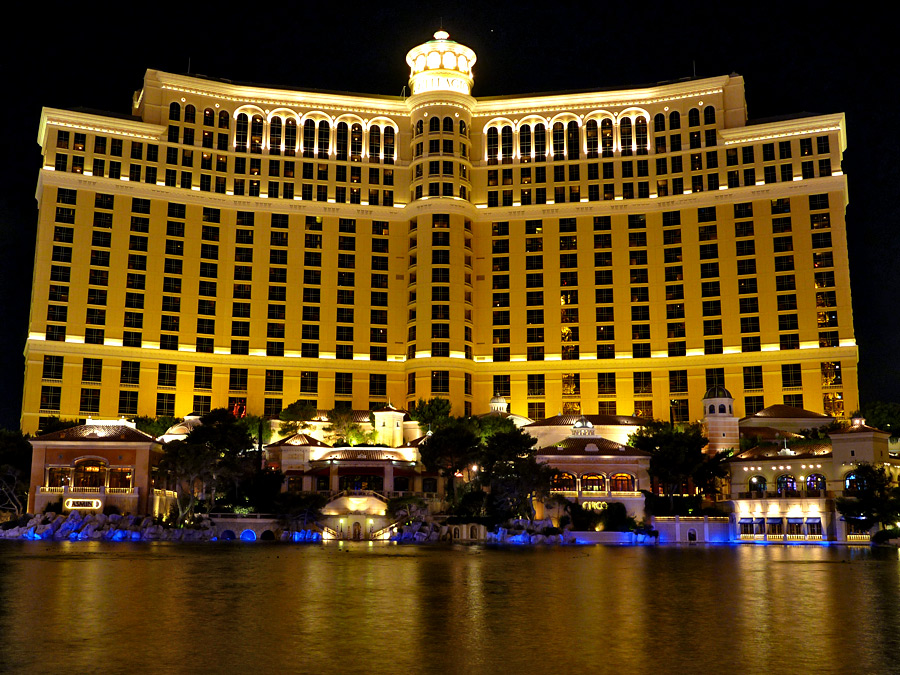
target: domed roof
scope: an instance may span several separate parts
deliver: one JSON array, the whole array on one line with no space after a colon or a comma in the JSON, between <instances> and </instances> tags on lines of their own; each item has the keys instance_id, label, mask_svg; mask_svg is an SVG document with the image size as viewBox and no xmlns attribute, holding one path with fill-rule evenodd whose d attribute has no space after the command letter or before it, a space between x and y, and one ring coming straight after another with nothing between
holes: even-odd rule
<instances>
[{"instance_id":1,"label":"domed roof","mask_svg":"<svg viewBox=\"0 0 900 675\"><path fill-rule=\"evenodd\" d=\"M586 417L582 415L582 416L578 418L573 426L576 428L593 428L593 425L590 420Z\"/></svg>"},{"instance_id":2,"label":"domed roof","mask_svg":"<svg viewBox=\"0 0 900 675\"><path fill-rule=\"evenodd\" d=\"M721 385L715 385L709 388L705 394L704 399L724 398L733 399L733 397L729 391L725 387Z\"/></svg>"},{"instance_id":3,"label":"domed roof","mask_svg":"<svg viewBox=\"0 0 900 675\"><path fill-rule=\"evenodd\" d=\"M501 404L506 405L506 399L502 396L494 396L490 401L491 404Z\"/></svg>"}]
</instances>

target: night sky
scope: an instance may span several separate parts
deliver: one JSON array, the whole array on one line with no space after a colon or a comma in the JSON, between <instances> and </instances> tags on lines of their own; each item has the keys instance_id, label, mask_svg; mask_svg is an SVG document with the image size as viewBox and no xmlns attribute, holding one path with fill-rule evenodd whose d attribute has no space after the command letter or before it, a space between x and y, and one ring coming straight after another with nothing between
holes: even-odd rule
<instances>
[{"instance_id":1,"label":"night sky","mask_svg":"<svg viewBox=\"0 0 900 675\"><path fill-rule=\"evenodd\" d=\"M78 4L95 8L77 17L73 11L41 3L33 15L6 21L0 60L3 76L3 132L0 149L0 427L18 428L37 213L34 195L41 156L36 140L41 107L88 108L126 114L147 68L292 88L398 95L408 80L405 52L428 39L442 23L452 38L476 51L474 96L486 96L632 87L685 78L738 73L744 77L750 120L802 112L847 114L848 146L843 165L849 181L848 234L855 330L860 356L860 394L862 402L900 399L895 383L900 372L900 322L892 301L899 279L896 194L900 193L900 135L895 128L899 109L897 77L891 75L900 55L891 21L865 6L867 17L826 10L824 3L744 3L722 11L727 3L593 3L500 3L470 7L461 2L393 3L386 10L349 3L248 3L235 15L222 5L204 3L205 11L162 3L141 6Z\"/></svg>"}]
</instances>

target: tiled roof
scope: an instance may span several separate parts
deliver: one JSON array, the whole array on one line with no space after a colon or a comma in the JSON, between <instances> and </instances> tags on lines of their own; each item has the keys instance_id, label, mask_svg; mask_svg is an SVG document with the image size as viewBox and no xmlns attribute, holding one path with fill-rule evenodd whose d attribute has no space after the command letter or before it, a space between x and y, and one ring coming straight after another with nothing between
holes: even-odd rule
<instances>
[{"instance_id":1,"label":"tiled roof","mask_svg":"<svg viewBox=\"0 0 900 675\"><path fill-rule=\"evenodd\" d=\"M761 426L759 427L747 427L739 432L742 438L759 438L763 440L786 439L795 439L804 438L799 434L784 430L778 429L774 427Z\"/></svg>"},{"instance_id":2,"label":"tiled roof","mask_svg":"<svg viewBox=\"0 0 900 675\"><path fill-rule=\"evenodd\" d=\"M855 433L870 432L880 433L890 435L890 433L880 429L863 424L852 425L845 429L836 431L828 432L832 434Z\"/></svg>"},{"instance_id":3,"label":"tiled roof","mask_svg":"<svg viewBox=\"0 0 900 675\"><path fill-rule=\"evenodd\" d=\"M832 447L829 440L817 440L815 441L796 441L789 444L789 448L794 454L782 454L784 448L782 444L772 443L763 443L755 447L736 454L728 460L730 462L780 458L786 460L800 460L826 457L831 455Z\"/></svg>"},{"instance_id":4,"label":"tiled roof","mask_svg":"<svg viewBox=\"0 0 900 675\"><path fill-rule=\"evenodd\" d=\"M574 455L597 456L617 456L624 457L629 456L646 457L651 456L647 452L628 446L620 444L605 438L589 436L573 436L562 440L554 445L545 447L537 451L536 455L565 456Z\"/></svg>"},{"instance_id":5,"label":"tiled roof","mask_svg":"<svg viewBox=\"0 0 900 675\"><path fill-rule=\"evenodd\" d=\"M764 408L749 418L809 418L822 419L829 418L829 416L800 408L781 404L777 404Z\"/></svg>"},{"instance_id":6,"label":"tiled roof","mask_svg":"<svg viewBox=\"0 0 900 675\"><path fill-rule=\"evenodd\" d=\"M332 447L305 433L297 433L267 445L266 447L301 446L326 447Z\"/></svg>"},{"instance_id":7,"label":"tiled roof","mask_svg":"<svg viewBox=\"0 0 900 675\"><path fill-rule=\"evenodd\" d=\"M354 460L369 461L403 460L403 457L398 453L389 449L341 449L326 454L321 457L321 460L337 460L350 461Z\"/></svg>"},{"instance_id":8,"label":"tiled roof","mask_svg":"<svg viewBox=\"0 0 900 675\"><path fill-rule=\"evenodd\" d=\"M370 410L355 410L348 411L352 414L352 421L357 424L368 423L370 422ZM330 410L317 410L317 418L322 421L327 421Z\"/></svg>"},{"instance_id":9,"label":"tiled roof","mask_svg":"<svg viewBox=\"0 0 900 675\"><path fill-rule=\"evenodd\" d=\"M35 439L41 441L65 441L116 442L146 442L155 441L154 437L126 425L101 425L91 424L73 427L42 435Z\"/></svg>"},{"instance_id":10,"label":"tiled roof","mask_svg":"<svg viewBox=\"0 0 900 675\"><path fill-rule=\"evenodd\" d=\"M525 426L525 428L547 426L573 426L579 419L584 418L590 421L593 426L616 426L625 425L644 426L648 424L650 420L646 418L632 416L616 415L593 415L571 414L563 414L539 420Z\"/></svg>"}]
</instances>

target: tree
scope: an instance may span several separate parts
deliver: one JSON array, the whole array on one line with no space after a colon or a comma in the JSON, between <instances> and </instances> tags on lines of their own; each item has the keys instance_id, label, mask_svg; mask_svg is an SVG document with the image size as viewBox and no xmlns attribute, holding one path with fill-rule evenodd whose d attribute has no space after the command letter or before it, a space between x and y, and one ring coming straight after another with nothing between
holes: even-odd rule
<instances>
[{"instance_id":1,"label":"tree","mask_svg":"<svg viewBox=\"0 0 900 675\"><path fill-rule=\"evenodd\" d=\"M495 512L500 512L509 517L527 517L530 521L535 518L534 500L549 497L551 481L558 471L536 460L535 439L520 429L497 433L491 436L484 445L479 464L478 481L490 490L490 504Z\"/></svg>"},{"instance_id":2,"label":"tree","mask_svg":"<svg viewBox=\"0 0 900 675\"><path fill-rule=\"evenodd\" d=\"M864 405L859 413L866 419L866 423L871 426L882 430L891 433L891 438L895 439L900 438L900 403L875 401Z\"/></svg>"},{"instance_id":3,"label":"tree","mask_svg":"<svg viewBox=\"0 0 900 675\"><path fill-rule=\"evenodd\" d=\"M164 416L154 418L145 416L134 417L134 422L137 429L156 438L162 435L170 428L182 420L179 418Z\"/></svg>"},{"instance_id":4,"label":"tree","mask_svg":"<svg viewBox=\"0 0 900 675\"><path fill-rule=\"evenodd\" d=\"M282 422L279 428L279 433L285 436L294 434L303 429L307 428L307 422L315 418L318 412L316 406L308 401L300 399L292 403L281 411L279 418Z\"/></svg>"},{"instance_id":5,"label":"tree","mask_svg":"<svg viewBox=\"0 0 900 675\"><path fill-rule=\"evenodd\" d=\"M271 425L268 419L260 416L247 414L236 420L236 423L246 431L254 446L261 452L264 444L268 443L271 439L272 435Z\"/></svg>"},{"instance_id":6,"label":"tree","mask_svg":"<svg viewBox=\"0 0 900 675\"><path fill-rule=\"evenodd\" d=\"M19 431L0 429L0 511L13 511L17 517L25 511L28 495L28 484L31 466L32 454L32 448L27 437Z\"/></svg>"},{"instance_id":7,"label":"tree","mask_svg":"<svg viewBox=\"0 0 900 675\"><path fill-rule=\"evenodd\" d=\"M416 404L415 409L409 412L411 418L419 423L424 428L430 428L433 432L450 423L451 419L451 404L448 399L438 398L433 398L426 401L420 398Z\"/></svg>"},{"instance_id":8,"label":"tree","mask_svg":"<svg viewBox=\"0 0 900 675\"><path fill-rule=\"evenodd\" d=\"M514 422L509 417L493 414L490 414L475 418L471 418L479 429L479 434L484 442L496 433L509 432L513 431L517 428Z\"/></svg>"},{"instance_id":9,"label":"tree","mask_svg":"<svg viewBox=\"0 0 900 675\"><path fill-rule=\"evenodd\" d=\"M252 473L254 469L259 470L261 464L259 451L253 451L253 441L245 427L241 425L228 409L220 408L211 411L200 418L201 424L193 429L185 440L190 446L199 446L204 449L197 454L211 459L208 468L208 474L204 481L210 489L210 499L207 505L207 512L211 511L215 504L218 487L228 484L233 485L235 499L242 478Z\"/></svg>"},{"instance_id":10,"label":"tree","mask_svg":"<svg viewBox=\"0 0 900 675\"><path fill-rule=\"evenodd\" d=\"M846 520L857 520L866 530L879 523L883 530L894 526L900 519L900 488L892 487L892 481L884 467L877 467L863 462L855 470L855 488L852 492L852 496L838 497L835 501L835 506Z\"/></svg>"},{"instance_id":11,"label":"tree","mask_svg":"<svg viewBox=\"0 0 900 675\"><path fill-rule=\"evenodd\" d=\"M328 412L329 423L324 429L325 433L329 435L329 439L332 444L336 444L342 441L350 446L374 441L374 432L367 432L356 422L354 412L349 409L340 409L336 408Z\"/></svg>"},{"instance_id":12,"label":"tree","mask_svg":"<svg viewBox=\"0 0 900 675\"><path fill-rule=\"evenodd\" d=\"M458 418L451 418L446 425L441 427L419 446L422 461L429 471L436 471L448 479L448 492L452 501L456 500L455 481L455 473L469 470L472 465L476 465L481 455L481 444L480 437L466 419Z\"/></svg>"},{"instance_id":13,"label":"tree","mask_svg":"<svg viewBox=\"0 0 900 675\"><path fill-rule=\"evenodd\" d=\"M688 481L696 478L707 481L708 477L704 472L705 464L708 460L703 451L709 440L703 436L700 424L696 423L679 426L655 420L629 437L630 445L651 454L649 473L660 485L664 494L670 498L670 505L674 510L674 495L682 494Z\"/></svg>"},{"instance_id":14,"label":"tree","mask_svg":"<svg viewBox=\"0 0 900 675\"><path fill-rule=\"evenodd\" d=\"M55 416L51 416L45 419L44 419L41 425L40 434L42 435L78 426L82 423L78 420L74 419L62 419Z\"/></svg>"},{"instance_id":15,"label":"tree","mask_svg":"<svg viewBox=\"0 0 900 675\"><path fill-rule=\"evenodd\" d=\"M295 493L288 492L280 493L276 499L276 510L280 515L282 521L290 532L305 529L311 524L316 524L322 517L322 509L328 501L327 496L313 492Z\"/></svg>"},{"instance_id":16,"label":"tree","mask_svg":"<svg viewBox=\"0 0 900 675\"><path fill-rule=\"evenodd\" d=\"M160 463L160 468L171 473L176 482L177 525L182 526L193 517L196 504L196 492L198 485L211 479L218 459L218 453L211 447L201 443L193 443L186 440L176 440L165 445L163 458Z\"/></svg>"}]
</instances>

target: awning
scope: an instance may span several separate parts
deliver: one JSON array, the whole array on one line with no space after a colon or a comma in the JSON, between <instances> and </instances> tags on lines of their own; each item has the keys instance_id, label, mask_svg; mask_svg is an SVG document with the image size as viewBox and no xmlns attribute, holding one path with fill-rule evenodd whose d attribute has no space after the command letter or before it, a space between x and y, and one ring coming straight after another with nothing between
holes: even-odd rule
<instances>
[{"instance_id":1,"label":"awning","mask_svg":"<svg viewBox=\"0 0 900 675\"><path fill-rule=\"evenodd\" d=\"M780 523L784 520L780 517L774 518L775 517L771 517L766 519L767 522L771 524Z\"/></svg>"},{"instance_id":2,"label":"awning","mask_svg":"<svg viewBox=\"0 0 900 675\"><path fill-rule=\"evenodd\" d=\"M812 518L807 518L806 521L808 523L819 523L821 522L821 518L817 517L810 517Z\"/></svg>"},{"instance_id":3,"label":"awning","mask_svg":"<svg viewBox=\"0 0 900 675\"><path fill-rule=\"evenodd\" d=\"M758 524L762 524L766 521L765 520L764 518L755 518L754 521L754 523Z\"/></svg>"},{"instance_id":4,"label":"awning","mask_svg":"<svg viewBox=\"0 0 900 675\"><path fill-rule=\"evenodd\" d=\"M788 523L795 524L799 524L803 523L804 518L790 518L790 516L787 520Z\"/></svg>"},{"instance_id":5,"label":"awning","mask_svg":"<svg viewBox=\"0 0 900 675\"><path fill-rule=\"evenodd\" d=\"M753 522L753 518L742 518L738 520L740 524L748 524Z\"/></svg>"}]
</instances>

